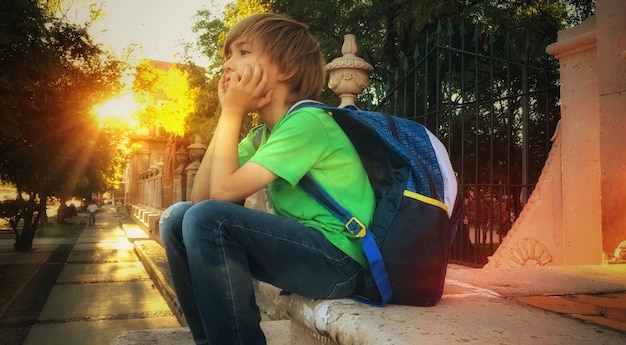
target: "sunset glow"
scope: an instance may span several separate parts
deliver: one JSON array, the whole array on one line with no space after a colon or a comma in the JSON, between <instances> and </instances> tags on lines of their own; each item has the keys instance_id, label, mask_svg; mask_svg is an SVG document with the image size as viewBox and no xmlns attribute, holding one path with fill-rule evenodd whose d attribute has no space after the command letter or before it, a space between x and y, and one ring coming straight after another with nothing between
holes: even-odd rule
<instances>
[{"instance_id":1,"label":"sunset glow","mask_svg":"<svg viewBox=\"0 0 626 345\"><path fill-rule=\"evenodd\" d=\"M120 125L124 124L129 127L137 127L138 123L135 114L139 108L139 106L130 92L119 97L110 99L110 100L104 103L94 106L93 111L94 115L96 115L99 121L100 125Z\"/></svg>"}]
</instances>

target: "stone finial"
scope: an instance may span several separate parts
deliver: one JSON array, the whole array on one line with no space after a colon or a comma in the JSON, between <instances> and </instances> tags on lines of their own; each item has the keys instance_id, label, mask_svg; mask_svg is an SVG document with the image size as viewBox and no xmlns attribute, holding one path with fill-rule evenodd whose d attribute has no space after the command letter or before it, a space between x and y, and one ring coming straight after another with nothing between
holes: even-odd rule
<instances>
[{"instance_id":1,"label":"stone finial","mask_svg":"<svg viewBox=\"0 0 626 345\"><path fill-rule=\"evenodd\" d=\"M184 170L185 164L189 156L189 153L184 146L181 146L175 153L176 165L176 169L173 171L176 173L180 173Z\"/></svg>"},{"instance_id":2,"label":"stone finial","mask_svg":"<svg viewBox=\"0 0 626 345\"><path fill-rule=\"evenodd\" d=\"M344 42L342 48L342 52L343 56L335 59L331 62L327 64L326 69L329 75L329 88L340 97L341 101L340 107L348 105L354 105L356 95L362 92L369 84L369 77L373 71L372 65L355 55L358 52L355 35L347 33L344 37Z\"/></svg>"},{"instance_id":3,"label":"stone finial","mask_svg":"<svg viewBox=\"0 0 626 345\"><path fill-rule=\"evenodd\" d=\"M161 157L159 161L155 164L157 169L157 174L163 174L163 170L164 170L165 163L162 157Z\"/></svg>"},{"instance_id":4,"label":"stone finial","mask_svg":"<svg viewBox=\"0 0 626 345\"><path fill-rule=\"evenodd\" d=\"M187 147L190 156L194 163L198 163L199 165L199 162L202 158L207 148L205 145L201 143L201 139L200 136L196 135L195 138L194 143L193 143Z\"/></svg>"}]
</instances>

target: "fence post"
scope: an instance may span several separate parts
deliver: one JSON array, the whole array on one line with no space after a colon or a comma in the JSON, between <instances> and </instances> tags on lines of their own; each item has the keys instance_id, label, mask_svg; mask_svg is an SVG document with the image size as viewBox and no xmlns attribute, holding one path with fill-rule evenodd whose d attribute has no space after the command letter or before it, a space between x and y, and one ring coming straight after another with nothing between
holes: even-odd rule
<instances>
[{"instance_id":1,"label":"fence post","mask_svg":"<svg viewBox=\"0 0 626 345\"><path fill-rule=\"evenodd\" d=\"M197 171L199 169L200 163L205 152L207 147L201 143L201 140L199 136L196 136L194 143L193 143L187 147L192 163L189 164L185 170L187 171L186 199L187 200L191 200L191 192Z\"/></svg>"},{"instance_id":2,"label":"fence post","mask_svg":"<svg viewBox=\"0 0 626 345\"><path fill-rule=\"evenodd\" d=\"M185 169L186 162L189 157L189 153L184 146L181 146L175 153L176 168L173 172L173 198L172 202L174 203L180 201L185 200L184 196L187 196L184 192L183 179L183 172Z\"/></svg>"},{"instance_id":3,"label":"fence post","mask_svg":"<svg viewBox=\"0 0 626 345\"><path fill-rule=\"evenodd\" d=\"M356 95L362 92L369 84L369 76L373 71L373 67L366 61L356 55L358 50L355 35L347 33L344 37L344 42L341 51L343 55L327 64L326 69L329 75L329 87L333 92L339 96L341 101L339 106L343 107L347 105L355 105L355 101Z\"/></svg>"}]
</instances>

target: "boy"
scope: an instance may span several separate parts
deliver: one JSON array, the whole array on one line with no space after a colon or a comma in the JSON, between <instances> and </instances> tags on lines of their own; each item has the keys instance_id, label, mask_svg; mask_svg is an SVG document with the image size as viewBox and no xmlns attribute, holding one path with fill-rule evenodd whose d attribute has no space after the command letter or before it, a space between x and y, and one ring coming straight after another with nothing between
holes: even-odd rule
<instances>
[{"instance_id":1,"label":"boy","mask_svg":"<svg viewBox=\"0 0 626 345\"><path fill-rule=\"evenodd\" d=\"M265 344L266 340L260 328L260 314L254 298L253 278L310 298L338 298L357 294L362 287L367 262L359 241L332 215L298 186L299 179L308 172L329 194L368 225L373 215L374 195L358 155L349 140L330 115L316 107L301 108L289 113L289 108L299 100L318 98L325 83L324 60L318 44L305 25L276 14L263 13L247 17L234 27L225 40L224 49L226 60L218 91L221 113L215 132L196 175L191 201L174 204L164 212L160 222L161 238L167 254L175 289L182 309L197 344ZM248 209L235 204L267 185L276 215ZM239 144L240 132L244 118L250 111L258 111L263 125L253 129ZM256 150L252 142L257 132L262 130L260 146Z\"/></svg>"}]
</instances>

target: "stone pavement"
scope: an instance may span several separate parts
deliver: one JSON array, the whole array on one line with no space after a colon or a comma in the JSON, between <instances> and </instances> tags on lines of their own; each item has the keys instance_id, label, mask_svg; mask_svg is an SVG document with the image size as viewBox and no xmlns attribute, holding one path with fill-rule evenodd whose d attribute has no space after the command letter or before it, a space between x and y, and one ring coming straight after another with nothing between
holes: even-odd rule
<instances>
[{"instance_id":1,"label":"stone pavement","mask_svg":"<svg viewBox=\"0 0 626 345\"><path fill-rule=\"evenodd\" d=\"M33 292L34 296L47 296L38 315L32 315L35 324L27 316L19 315L21 308L11 308L12 301L7 301L0 313L5 320L11 320L11 312L17 326L21 322L28 333L23 344L28 345L54 344L73 345L108 345L114 337L129 329L146 329L180 327L181 325L155 286L134 251L132 244L121 227L119 218L103 209L97 214L96 226L86 226L86 214L78 218L78 227L84 227L78 238L36 238L33 244L33 251L26 253L15 253L10 251L14 239L3 239L0 243L1 252L0 263L9 267L26 270L25 276L31 275L24 284L19 295L24 295L37 277L48 275L49 288ZM7 331L9 327L5 323L0 343L13 344ZM36 313L38 308L25 308L31 313ZM36 285L46 286L44 278ZM28 332L28 323L32 324Z\"/></svg>"}]
</instances>

